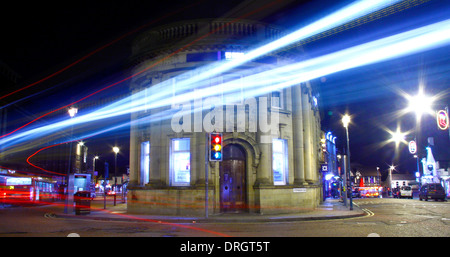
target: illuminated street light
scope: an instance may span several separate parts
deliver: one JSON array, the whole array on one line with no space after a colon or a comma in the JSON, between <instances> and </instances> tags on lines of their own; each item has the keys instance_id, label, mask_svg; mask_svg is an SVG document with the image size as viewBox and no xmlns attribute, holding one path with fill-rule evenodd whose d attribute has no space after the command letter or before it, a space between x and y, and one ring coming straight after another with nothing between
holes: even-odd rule
<instances>
[{"instance_id":1,"label":"illuminated street light","mask_svg":"<svg viewBox=\"0 0 450 257\"><path fill-rule=\"evenodd\" d=\"M349 115L347 114L345 114L342 119L343 126L346 128L347 128L349 123L350 123L350 119L351 120Z\"/></svg>"},{"instance_id":2,"label":"illuminated street light","mask_svg":"<svg viewBox=\"0 0 450 257\"><path fill-rule=\"evenodd\" d=\"M350 162L350 156L349 141L349 137L348 126L351 120L349 115L347 114L345 114L342 119L343 126L344 126L346 130L347 144L347 158L348 162L347 169L349 175L351 173ZM352 195L352 190L351 181L350 183L350 210L353 210ZM344 175L347 176L347 175L348 174Z\"/></svg>"},{"instance_id":3,"label":"illuminated street light","mask_svg":"<svg viewBox=\"0 0 450 257\"><path fill-rule=\"evenodd\" d=\"M120 147L114 146L113 149L112 149L115 154L115 170L114 175L115 173L114 182L114 192L116 192L117 188L117 154L118 154L120 149L118 148ZM116 199L115 197L114 197L114 207L116 204L115 198Z\"/></svg>"},{"instance_id":4,"label":"illuminated street light","mask_svg":"<svg viewBox=\"0 0 450 257\"><path fill-rule=\"evenodd\" d=\"M391 138L390 141L392 141L396 143L396 145L397 145L402 142L407 143L405 140L405 137L407 133L403 132L402 133L398 127L397 130L394 132L387 131L391 134Z\"/></svg>"},{"instance_id":5,"label":"illuminated street light","mask_svg":"<svg viewBox=\"0 0 450 257\"><path fill-rule=\"evenodd\" d=\"M413 96L408 96L407 98L409 103L408 106L407 111L416 113L417 122L419 123L420 119L424 113L434 114L433 113L432 106L434 98L425 95L422 89L420 89L417 95Z\"/></svg>"},{"instance_id":6,"label":"illuminated street light","mask_svg":"<svg viewBox=\"0 0 450 257\"><path fill-rule=\"evenodd\" d=\"M68 112L71 118L73 118L78 111L78 108L74 107L70 107L72 108L69 108Z\"/></svg>"},{"instance_id":7,"label":"illuminated street light","mask_svg":"<svg viewBox=\"0 0 450 257\"><path fill-rule=\"evenodd\" d=\"M68 168L66 178L67 188L65 198L64 213L66 214L72 211L72 208L68 209L69 205L73 206L73 199L71 196L69 185L69 179L71 171L71 160L72 150L73 124L71 127L70 143L69 150L69 157ZM69 108L68 113L71 119L77 114L79 108L71 106L73 107Z\"/></svg>"},{"instance_id":8,"label":"illuminated street light","mask_svg":"<svg viewBox=\"0 0 450 257\"><path fill-rule=\"evenodd\" d=\"M418 149L419 149L417 137L418 135L419 126L422 115L426 113L433 115L434 115L434 110L433 112L432 107L435 97L432 97L425 95L423 91L424 91L422 87L419 87L419 91L417 95L413 96L411 96L407 95L406 97L408 101L408 107L406 110L409 112L414 112L416 116L416 121L415 136L414 141L416 142L417 154L419 154ZM419 159L418 157L416 160L417 170L417 172L420 172Z\"/></svg>"},{"instance_id":9,"label":"illuminated street light","mask_svg":"<svg viewBox=\"0 0 450 257\"><path fill-rule=\"evenodd\" d=\"M394 165L390 165L389 168L389 186L391 189L391 191L393 187L392 184L392 173L395 169L395 166Z\"/></svg>"},{"instance_id":10,"label":"illuminated street light","mask_svg":"<svg viewBox=\"0 0 450 257\"><path fill-rule=\"evenodd\" d=\"M95 174L95 164L96 160L100 159L99 158L99 156L94 156L93 161L93 171Z\"/></svg>"}]
</instances>

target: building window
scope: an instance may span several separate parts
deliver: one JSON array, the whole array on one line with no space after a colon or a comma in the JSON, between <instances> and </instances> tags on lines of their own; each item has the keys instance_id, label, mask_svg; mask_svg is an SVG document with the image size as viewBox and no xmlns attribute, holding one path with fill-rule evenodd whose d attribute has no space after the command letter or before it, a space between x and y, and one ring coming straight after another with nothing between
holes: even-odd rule
<instances>
[{"instance_id":1,"label":"building window","mask_svg":"<svg viewBox=\"0 0 450 257\"><path fill-rule=\"evenodd\" d=\"M282 91L273 91L271 95L271 107L276 108L283 108L282 99Z\"/></svg>"},{"instance_id":2,"label":"building window","mask_svg":"<svg viewBox=\"0 0 450 257\"><path fill-rule=\"evenodd\" d=\"M148 141L141 143L141 169L140 184L143 185L149 183L150 173L150 142Z\"/></svg>"},{"instance_id":3,"label":"building window","mask_svg":"<svg viewBox=\"0 0 450 257\"><path fill-rule=\"evenodd\" d=\"M287 145L286 140L282 139L273 139L272 143L273 161L273 173L274 185L286 185L287 183L288 172L287 157Z\"/></svg>"},{"instance_id":4,"label":"building window","mask_svg":"<svg viewBox=\"0 0 450 257\"><path fill-rule=\"evenodd\" d=\"M172 139L171 143L170 162L170 168L171 186L189 186L190 182L190 138L175 138L177 139Z\"/></svg>"}]
</instances>

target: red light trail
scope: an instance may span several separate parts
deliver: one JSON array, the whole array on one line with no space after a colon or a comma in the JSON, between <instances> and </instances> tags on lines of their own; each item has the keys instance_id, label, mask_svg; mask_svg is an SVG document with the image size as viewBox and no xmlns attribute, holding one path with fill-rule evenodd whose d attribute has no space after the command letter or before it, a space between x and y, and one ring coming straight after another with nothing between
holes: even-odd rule
<instances>
[{"instance_id":1,"label":"red light trail","mask_svg":"<svg viewBox=\"0 0 450 257\"><path fill-rule=\"evenodd\" d=\"M156 62L155 63L136 73L123 79L111 84L88 95L78 100L68 104L44 114L21 126L17 128L10 132L0 136L0 138L6 137L31 124L51 114L61 110L67 108L88 98L99 93L128 80L145 72L152 68L158 64L169 58L192 45L198 41L209 36L217 31L229 26L234 23L251 15L259 12L273 5L280 1L273 1L259 8L247 13L216 29L201 36L189 43ZM124 37L134 33L151 24L146 24L130 32L125 34L112 42L117 42ZM112 44L110 43L94 51L91 55L103 49ZM73 66L74 65L70 65L65 67L67 68ZM79 59L80 61L86 59L84 58ZM45 80L40 80L40 82ZM85 56L86 58L89 56Z\"/></svg>"},{"instance_id":2,"label":"red light trail","mask_svg":"<svg viewBox=\"0 0 450 257\"><path fill-rule=\"evenodd\" d=\"M209 36L217 31L251 15L259 12L270 7L279 1L273 1L259 8L245 14L227 23L220 27L201 36L156 62L142 70L132 75L111 84L90 94L71 103L46 113L17 128L10 132L0 136L2 138L10 135L24 128L46 116L61 110L65 109L90 97L108 89L128 80L145 72L167 59L187 48L200 40ZM151 23L139 27L139 28L127 33L122 36L99 48L82 58L77 61L77 62L65 67L64 69L67 69L79 62L87 58L95 53L120 40L125 37L134 33L151 24ZM30 162L30 158L34 156L41 151L55 146L63 144L68 142L63 142L55 145L47 146L38 150L27 158L27 163L30 165L43 171L59 175L66 175L57 172L49 171L34 164ZM195 3L195 5L201 2L202 1ZM60 70L59 74L61 72L64 70ZM194 6L194 4L190 6L189 7ZM39 83L43 81L42 79ZM182 9L183 10L188 7ZM171 13L173 14L177 12ZM169 15L163 16L165 17Z\"/></svg>"},{"instance_id":3,"label":"red light trail","mask_svg":"<svg viewBox=\"0 0 450 257\"><path fill-rule=\"evenodd\" d=\"M6 94L2 96L0 96L0 100L34 86L43 82L69 69L79 63L87 59L97 53L112 45L129 36L157 22L169 17L186 10L199 4L205 0L201 0L192 4L179 9L175 11L169 13L161 17L156 19L122 35L106 44L96 49L80 58L59 70L45 77L26 86Z\"/></svg>"}]
</instances>

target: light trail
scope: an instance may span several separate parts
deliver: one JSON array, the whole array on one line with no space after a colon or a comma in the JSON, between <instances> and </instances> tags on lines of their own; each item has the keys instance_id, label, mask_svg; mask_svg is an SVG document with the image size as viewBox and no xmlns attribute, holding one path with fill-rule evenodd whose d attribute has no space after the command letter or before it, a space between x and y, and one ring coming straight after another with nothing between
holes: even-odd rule
<instances>
[{"instance_id":1,"label":"light trail","mask_svg":"<svg viewBox=\"0 0 450 257\"><path fill-rule=\"evenodd\" d=\"M321 57L263 72L248 76L244 94L248 97L259 96L272 91L282 89L326 75L404 56L446 45L450 43L450 19L430 25L347 49ZM239 83L231 81L224 84L192 91L172 98L170 97L171 91L167 89L147 98L142 91L132 96L133 102L128 97L92 113L28 131L27 135L34 135L49 131L54 131L68 126L91 122L150 109L153 109L170 106L175 102L176 106L184 103L186 99L205 98L213 96L222 91L227 96L235 96L240 93ZM176 110L168 109L133 121L134 125L146 122L150 123L171 118ZM95 135L108 132L131 124L126 122L115 127L95 132ZM39 150L27 159L28 164L37 167L28 160L42 150L50 148L46 147ZM188 112L196 112L204 110L204 106L199 106ZM277 82L279 83L271 86L266 85ZM163 98L161 94L167 94ZM62 144L58 143L50 147Z\"/></svg>"},{"instance_id":2,"label":"light trail","mask_svg":"<svg viewBox=\"0 0 450 257\"><path fill-rule=\"evenodd\" d=\"M229 62L222 62L198 69L196 72L200 71L200 75L195 76L177 85L181 89L185 89L196 83L224 72L271 52L328 30L382 9L402 1L400 0L388 0L370 1L358 1L347 6L315 22L279 39L257 48L245 54L243 58L236 59ZM38 120L51 114L69 107L105 90L129 80L134 77L138 76L152 68L156 65L198 41L214 33L210 32L196 39L153 64L148 66L132 75L107 86L74 102L56 109L38 117L14 130L10 132L0 136L2 138L10 135L30 125ZM277 1L274 1L234 20L233 22L245 18L251 14L256 13L273 5ZM158 86L154 86L155 91L161 89L162 83ZM225 24L225 26L229 26L232 22Z\"/></svg>"},{"instance_id":3,"label":"light trail","mask_svg":"<svg viewBox=\"0 0 450 257\"><path fill-rule=\"evenodd\" d=\"M139 27L124 34L92 51L80 58L76 60L68 65L45 77L28 85L16 90L6 94L2 96L0 96L0 100L34 86L39 84L47 80L60 74L94 55L99 52L129 36L136 33L141 30L157 22L169 17L186 10L199 4L205 0L201 0L174 11L162 16L147 23ZM0 109L3 108L5 107L0 107Z\"/></svg>"},{"instance_id":4,"label":"light trail","mask_svg":"<svg viewBox=\"0 0 450 257\"><path fill-rule=\"evenodd\" d=\"M404 56L431 49L448 44L450 32L449 20L434 24L375 41L327 55L302 62L247 76L245 86L246 96L258 96L271 91L281 89L325 75L370 64ZM41 136L71 126L129 114L134 112L166 106L182 104L186 99L203 98L212 96L221 91L226 95L238 95L239 84L233 81L217 86L192 90L202 86L201 82L205 82L205 78L210 77L214 74L208 71L208 76L202 75L180 82L186 88L190 88L190 92L173 97L171 92L168 88L170 82L166 81L149 88L151 97L146 97L143 91L86 115L40 127L0 140L6 147L11 147L20 142L25 142L36 136ZM167 119L174 110L168 110L145 118L146 123L163 119ZM249 59L238 60L239 65L232 61L224 64L229 67L231 63L235 63L236 67ZM127 122L116 127L128 126ZM95 135L112 129L107 129L102 132L94 132ZM254 71L243 71L250 74ZM137 74L143 74L142 70ZM266 84L274 84L269 86Z\"/></svg>"},{"instance_id":5,"label":"light trail","mask_svg":"<svg viewBox=\"0 0 450 257\"><path fill-rule=\"evenodd\" d=\"M272 91L282 89L326 75L362 66L397 58L449 44L450 40L450 19L430 25L371 42L320 57L248 76L245 80L245 97L259 96ZM179 104L197 98L205 98L217 95L217 92L221 92L225 95L239 93L239 84L234 81L206 88L195 90L172 97L171 88L167 88L167 81L157 85L164 85L167 89L161 90L157 87L150 87L151 92L155 92L146 97L143 91L121 100L91 113L45 126L40 127L0 140L0 143L5 145L13 140L31 140L30 136L40 136L71 126L129 114L135 112L169 106L174 103ZM157 114L157 119L167 117L170 112L165 111L165 115ZM148 118L149 122L155 119L155 117ZM273 84L268 87L268 83Z\"/></svg>"}]
</instances>

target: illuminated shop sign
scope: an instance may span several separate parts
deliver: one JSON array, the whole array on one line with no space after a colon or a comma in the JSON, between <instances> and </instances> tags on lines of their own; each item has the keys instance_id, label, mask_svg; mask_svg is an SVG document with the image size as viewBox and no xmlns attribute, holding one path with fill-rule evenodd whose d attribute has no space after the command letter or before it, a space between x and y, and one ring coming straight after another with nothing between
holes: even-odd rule
<instances>
[{"instance_id":1,"label":"illuminated shop sign","mask_svg":"<svg viewBox=\"0 0 450 257\"><path fill-rule=\"evenodd\" d=\"M415 141L413 140L411 141L410 141L408 145L409 145L409 151L411 154L415 154L417 151L417 145Z\"/></svg>"},{"instance_id":2,"label":"illuminated shop sign","mask_svg":"<svg viewBox=\"0 0 450 257\"><path fill-rule=\"evenodd\" d=\"M440 130L445 130L449 128L449 118L448 114L445 110L441 110L437 112L437 124Z\"/></svg>"},{"instance_id":3,"label":"illuminated shop sign","mask_svg":"<svg viewBox=\"0 0 450 257\"><path fill-rule=\"evenodd\" d=\"M11 177L10 178L9 176L6 180L6 185L9 186L26 185L31 185L32 183L32 179L30 178Z\"/></svg>"}]
</instances>

